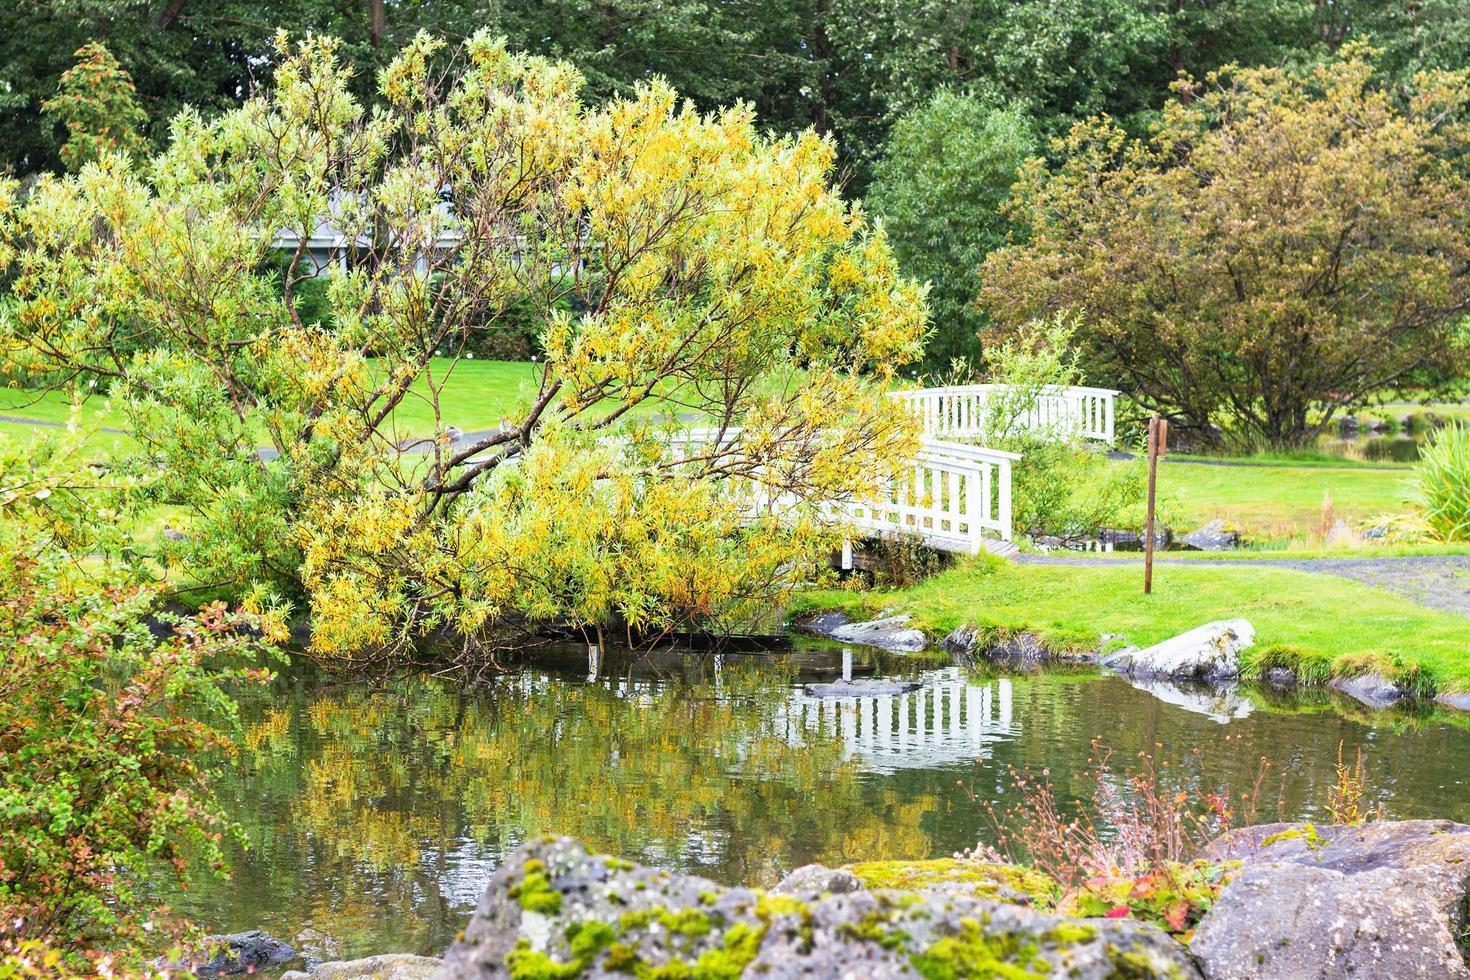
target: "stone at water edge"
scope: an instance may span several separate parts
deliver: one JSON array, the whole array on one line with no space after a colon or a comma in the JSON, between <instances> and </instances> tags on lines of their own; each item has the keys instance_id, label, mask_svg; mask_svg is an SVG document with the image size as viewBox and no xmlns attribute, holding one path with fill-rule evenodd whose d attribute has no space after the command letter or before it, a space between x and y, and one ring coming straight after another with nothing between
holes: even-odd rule
<instances>
[{"instance_id":1,"label":"stone at water edge","mask_svg":"<svg viewBox=\"0 0 1470 980\"><path fill-rule=\"evenodd\" d=\"M1156 928L1124 920L1078 920L968 896L859 891L807 901L792 895L766 895L744 888L726 888L701 878L671 874L588 852L577 840L546 837L523 845L498 868L460 940L447 952L437 980L498 977L573 976L622 980L664 966L677 975L758 977L768 979L849 977L870 980L914 980L916 956L936 973L967 976L956 964L970 963L969 975L988 976L1014 966L1036 975L1096 980L1114 976L1200 978L1199 972L1183 947Z\"/></svg>"},{"instance_id":2,"label":"stone at water edge","mask_svg":"<svg viewBox=\"0 0 1470 980\"><path fill-rule=\"evenodd\" d=\"M1227 529L1223 520L1215 519L1183 536L1178 540L1201 551L1218 551L1229 550L1238 546L1240 541L1240 533Z\"/></svg>"},{"instance_id":3,"label":"stone at water edge","mask_svg":"<svg viewBox=\"0 0 1470 980\"><path fill-rule=\"evenodd\" d=\"M1370 673L1351 678L1333 678L1327 682L1330 688L1348 696L1371 708L1377 709L1389 707L1409 698L1409 692L1377 673Z\"/></svg>"},{"instance_id":4,"label":"stone at water edge","mask_svg":"<svg viewBox=\"0 0 1470 980\"><path fill-rule=\"evenodd\" d=\"M1127 648L1103 655L1099 661L1105 666L1129 677L1154 677L1174 680L1216 682L1232 680L1239 676L1239 653L1253 645L1255 632L1248 620L1237 618L1208 623L1145 649Z\"/></svg>"},{"instance_id":5,"label":"stone at water edge","mask_svg":"<svg viewBox=\"0 0 1470 980\"><path fill-rule=\"evenodd\" d=\"M1245 860L1197 928L1190 947L1209 977L1236 980L1273 980L1277 978L1435 978L1439 980L1470 980L1461 942L1465 935L1467 894L1470 890L1470 826L1449 821L1383 821L1348 827L1281 824L1245 828L1225 834L1206 849L1214 860Z\"/></svg>"},{"instance_id":6,"label":"stone at water edge","mask_svg":"<svg viewBox=\"0 0 1470 980\"><path fill-rule=\"evenodd\" d=\"M942 646L951 656L951 662L962 667L971 668L987 664L1009 670L1027 673L1039 671L1048 660L1056 659L1054 654L1037 634L1028 632L1018 633L982 646L980 632L975 626L965 625L953 630L942 642Z\"/></svg>"},{"instance_id":7,"label":"stone at water edge","mask_svg":"<svg viewBox=\"0 0 1470 980\"><path fill-rule=\"evenodd\" d=\"M853 623L841 612L823 614L801 625L804 629L832 639L877 647L892 652L920 652L928 647L928 637L920 630L907 625L910 620L909 615L896 615L869 621Z\"/></svg>"},{"instance_id":8,"label":"stone at water edge","mask_svg":"<svg viewBox=\"0 0 1470 980\"><path fill-rule=\"evenodd\" d=\"M200 977L211 977L259 972L263 968L280 966L296 958L297 952L293 947L261 930L251 930L227 935L208 936L188 950L180 962L156 961L154 965L162 969L181 969Z\"/></svg>"},{"instance_id":9,"label":"stone at water edge","mask_svg":"<svg viewBox=\"0 0 1470 980\"><path fill-rule=\"evenodd\" d=\"M1470 693L1459 693L1455 694L1443 694L1436 697L1436 702L1444 706L1457 710L1470 712Z\"/></svg>"},{"instance_id":10,"label":"stone at water edge","mask_svg":"<svg viewBox=\"0 0 1470 980\"><path fill-rule=\"evenodd\" d=\"M442 965L442 960L409 954L382 954L350 961L336 961L323 963L308 972L288 971L281 976L280 980L430 980Z\"/></svg>"}]
</instances>

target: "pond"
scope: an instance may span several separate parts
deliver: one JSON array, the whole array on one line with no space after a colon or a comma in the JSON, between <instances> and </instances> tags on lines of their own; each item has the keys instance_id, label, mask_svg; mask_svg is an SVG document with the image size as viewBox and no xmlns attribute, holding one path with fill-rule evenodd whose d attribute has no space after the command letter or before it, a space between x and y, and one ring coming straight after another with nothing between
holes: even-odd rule
<instances>
[{"instance_id":1,"label":"pond","mask_svg":"<svg viewBox=\"0 0 1470 980\"><path fill-rule=\"evenodd\" d=\"M1373 796L1390 816L1470 819L1470 766L1470 731L1445 718L1341 714L1324 698L1300 700L1251 690L1203 694L1166 686L1149 693L1115 677L1075 674L981 678L950 667L839 647L803 643L768 656L671 653L608 657L591 677L586 649L570 649L468 687L459 677L408 676L378 684L298 675L246 705L243 751L221 791L256 847L236 857L233 881L200 880L188 893L166 895L174 907L218 932L262 927L318 960L400 950L437 955L454 939L502 856L531 834L568 832L625 857L727 883L769 884L802 863L945 856L989 837L989 822L973 800L1008 800L1009 769L1049 769L1058 797L1067 807L1091 793L1086 764L1095 738L1113 749L1118 769L1149 750L1175 779L1248 790L1263 756L1270 764L1256 819L1321 818L1340 743L1350 758L1362 746ZM845 656L853 675L918 680L923 687L900 697L825 700L807 696L803 684L840 677Z\"/></svg>"}]
</instances>

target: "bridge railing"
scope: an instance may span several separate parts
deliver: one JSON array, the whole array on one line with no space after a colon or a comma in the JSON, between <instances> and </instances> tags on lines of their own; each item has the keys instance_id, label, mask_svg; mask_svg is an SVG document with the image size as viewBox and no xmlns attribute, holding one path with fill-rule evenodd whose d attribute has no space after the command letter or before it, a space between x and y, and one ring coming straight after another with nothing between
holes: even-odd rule
<instances>
[{"instance_id":1,"label":"bridge railing","mask_svg":"<svg viewBox=\"0 0 1470 980\"><path fill-rule=\"evenodd\" d=\"M977 554L988 531L1005 541L1012 538L1012 464L1021 458L1018 454L925 437L911 466L903 467L873 498L830 502L833 513L862 530L878 533L905 533L920 535L932 548ZM685 458L718 440L724 448L738 446L740 430L691 429L676 435L672 448L676 458ZM748 492L751 512L778 512L797 503L797 496L764 485L758 476L751 476Z\"/></svg>"},{"instance_id":2,"label":"bridge railing","mask_svg":"<svg viewBox=\"0 0 1470 980\"><path fill-rule=\"evenodd\" d=\"M1047 386L1033 398L1024 399L1029 403L1017 418L1002 421L1008 424L1035 431L1050 431L1113 444L1114 435L1116 390L1079 386ZM996 420L989 417L997 409L996 400L1014 396L1005 385L976 384L895 392L890 396L907 404L921 419L925 436L952 439L976 438L986 436Z\"/></svg>"}]
</instances>

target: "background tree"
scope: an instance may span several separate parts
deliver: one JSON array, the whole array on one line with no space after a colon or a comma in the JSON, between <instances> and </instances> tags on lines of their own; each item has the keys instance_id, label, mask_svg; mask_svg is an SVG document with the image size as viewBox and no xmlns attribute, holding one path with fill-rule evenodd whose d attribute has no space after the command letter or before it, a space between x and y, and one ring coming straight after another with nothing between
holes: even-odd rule
<instances>
[{"instance_id":1,"label":"background tree","mask_svg":"<svg viewBox=\"0 0 1470 980\"><path fill-rule=\"evenodd\" d=\"M1004 244L1013 225L1002 212L1021 167L1038 146L1031 122L1019 109L982 96L943 91L899 119L885 147L885 155L877 165L867 199L874 214L882 218L896 254L906 273L930 281L934 329L926 348L926 367L944 369L953 358L978 354L978 334L985 322L974 305L979 266L986 254Z\"/></svg>"},{"instance_id":2,"label":"background tree","mask_svg":"<svg viewBox=\"0 0 1470 980\"><path fill-rule=\"evenodd\" d=\"M76 51L77 63L62 75L58 92L42 105L43 112L67 130L67 138L60 150L60 158L68 170L75 171L109 153L122 152L139 159L147 154L148 146L139 133L148 119L139 105L131 78L104 45L93 42Z\"/></svg>"},{"instance_id":3,"label":"background tree","mask_svg":"<svg viewBox=\"0 0 1470 980\"><path fill-rule=\"evenodd\" d=\"M991 253L982 271L981 303L999 322L1015 326L1045 309L1080 309L1088 313L1092 373L1136 392L1143 402L1202 432L1226 419L1233 440L1300 446L1325 428L1339 410L1387 387L1432 384L1462 368L1465 355L1458 324L1470 300L1470 197L1463 168L1470 84L1463 73L1424 73L1402 100L1356 48L1344 58L1303 71L1227 68L1181 87L1151 139L1131 139L1107 118L1080 125L1068 137L1057 173L1032 160L1013 214L1030 229L1028 242Z\"/></svg>"},{"instance_id":4,"label":"background tree","mask_svg":"<svg viewBox=\"0 0 1470 980\"><path fill-rule=\"evenodd\" d=\"M899 275L886 241L830 186L835 147L810 131L792 139L761 136L748 106L701 115L660 82L594 109L581 103L582 78L568 65L517 54L481 34L442 72L442 45L421 36L380 75L385 110L368 114L349 92L353 74L327 39L310 40L277 67L275 90L209 122L187 112L174 121L174 141L141 175L113 160L86 180L43 178L22 201L13 183L0 183L0 258L19 274L3 326L17 363L46 378L95 379L120 399L142 451L125 464L155 475L152 498L192 514L190 535L164 555L201 581L243 588L262 582L311 599L319 652L387 650L444 627L473 640L487 628L528 618L594 626L619 618L642 631L737 620L780 599L839 530L821 503L866 493L913 449L915 421L874 382L919 355L926 315L923 289ZM540 317L545 360L520 409L498 429L453 442L438 400L448 371L434 355L494 326L511 309ZM328 213L355 260L330 280L331 329L302 320L295 301L304 243L281 281L264 261L283 232L303 242ZM435 419L432 436L409 443L394 421L406 399L425 399ZM676 412L701 415L721 434L694 445L680 442ZM791 503L750 520L750 475Z\"/></svg>"}]
</instances>

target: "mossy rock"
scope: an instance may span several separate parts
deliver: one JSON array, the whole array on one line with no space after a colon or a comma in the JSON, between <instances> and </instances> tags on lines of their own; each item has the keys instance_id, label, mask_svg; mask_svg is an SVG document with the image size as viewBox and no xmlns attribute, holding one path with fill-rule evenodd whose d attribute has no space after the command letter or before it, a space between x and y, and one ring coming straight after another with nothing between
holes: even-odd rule
<instances>
[{"instance_id":1,"label":"mossy rock","mask_svg":"<svg viewBox=\"0 0 1470 980\"><path fill-rule=\"evenodd\" d=\"M885 862L853 866L852 872L883 888L813 898L725 887L697 877L670 874L595 855L572 839L542 839L524 845L498 869L464 935L446 954L441 978L507 976L519 980L564 980L587 977L651 980L733 980L740 977L839 976L951 980L967 977L1065 977L1100 980L1115 976L1120 962L1140 977L1199 977L1184 948L1159 930L1136 922L1073 919L991 899L1002 890L1041 894L1051 885L1043 876L1008 866L965 861Z\"/></svg>"},{"instance_id":2,"label":"mossy rock","mask_svg":"<svg viewBox=\"0 0 1470 980\"><path fill-rule=\"evenodd\" d=\"M1052 908L1061 890L1054 880L1040 871L1016 865L951 858L929 860L864 862L844 866L871 890L930 891L993 899L1045 909Z\"/></svg>"}]
</instances>

